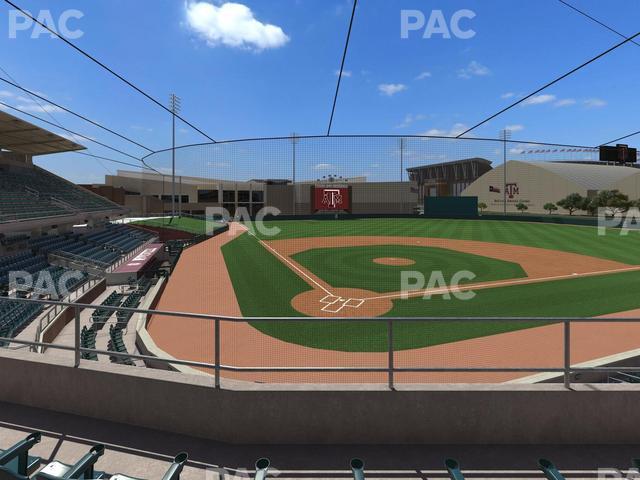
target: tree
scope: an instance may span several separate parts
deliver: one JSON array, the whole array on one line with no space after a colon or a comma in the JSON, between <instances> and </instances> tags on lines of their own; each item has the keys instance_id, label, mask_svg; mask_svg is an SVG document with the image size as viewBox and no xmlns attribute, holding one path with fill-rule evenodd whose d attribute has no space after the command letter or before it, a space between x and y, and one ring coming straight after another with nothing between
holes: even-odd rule
<instances>
[{"instance_id":1,"label":"tree","mask_svg":"<svg viewBox=\"0 0 640 480\"><path fill-rule=\"evenodd\" d=\"M481 215L484 211L484 210L488 208L487 204L483 202L479 202L481 203L478 203L478 210L479 208Z\"/></svg>"},{"instance_id":2,"label":"tree","mask_svg":"<svg viewBox=\"0 0 640 480\"><path fill-rule=\"evenodd\" d=\"M553 212L558 210L558 208L554 203L548 202L550 203L546 203L543 207L549 214L552 214Z\"/></svg>"},{"instance_id":3,"label":"tree","mask_svg":"<svg viewBox=\"0 0 640 480\"><path fill-rule=\"evenodd\" d=\"M528 211L528 206L525 204L521 202L517 204L516 203L516 208L522 213L524 213L527 209Z\"/></svg>"},{"instance_id":4,"label":"tree","mask_svg":"<svg viewBox=\"0 0 640 480\"><path fill-rule=\"evenodd\" d=\"M558 206L568 211L570 216L574 212L583 208L585 199L578 193L573 193L557 202Z\"/></svg>"},{"instance_id":5,"label":"tree","mask_svg":"<svg viewBox=\"0 0 640 480\"><path fill-rule=\"evenodd\" d=\"M625 212L632 206L633 202L630 201L628 196L617 190L601 190L591 201L594 213L599 208L605 209L605 215L612 216Z\"/></svg>"}]
</instances>

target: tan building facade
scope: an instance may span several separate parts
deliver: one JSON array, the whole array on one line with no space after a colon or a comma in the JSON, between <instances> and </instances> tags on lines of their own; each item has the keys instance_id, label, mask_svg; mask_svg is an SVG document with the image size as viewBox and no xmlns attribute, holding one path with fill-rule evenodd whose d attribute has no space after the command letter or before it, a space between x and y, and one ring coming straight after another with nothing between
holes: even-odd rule
<instances>
[{"instance_id":1,"label":"tan building facade","mask_svg":"<svg viewBox=\"0 0 640 480\"><path fill-rule=\"evenodd\" d=\"M551 162L532 162L508 161L506 165L506 186L504 179L504 165L499 166L486 173L463 191L462 196L477 196L479 202L486 203L488 212L502 212L504 208L504 200L506 191L507 212L518 213L516 205L520 203L527 205L529 213L545 213L544 206L548 202L555 203L572 193L578 193L585 197L595 196L599 191L617 189L629 196L633 200L640 198L640 169L636 168L592 163Z\"/></svg>"}]
</instances>

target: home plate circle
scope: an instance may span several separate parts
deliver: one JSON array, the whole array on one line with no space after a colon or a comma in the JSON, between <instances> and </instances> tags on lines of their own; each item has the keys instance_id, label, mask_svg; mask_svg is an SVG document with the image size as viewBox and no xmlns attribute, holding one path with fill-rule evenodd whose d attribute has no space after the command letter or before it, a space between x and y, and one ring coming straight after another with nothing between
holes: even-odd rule
<instances>
[{"instance_id":1,"label":"home plate circle","mask_svg":"<svg viewBox=\"0 0 640 480\"><path fill-rule=\"evenodd\" d=\"M293 308L303 314L315 317L375 317L383 315L392 309L394 303L388 298L375 298L381 295L375 292L359 289L338 288L328 292L318 289L307 291L296 296L290 301Z\"/></svg>"}]
</instances>

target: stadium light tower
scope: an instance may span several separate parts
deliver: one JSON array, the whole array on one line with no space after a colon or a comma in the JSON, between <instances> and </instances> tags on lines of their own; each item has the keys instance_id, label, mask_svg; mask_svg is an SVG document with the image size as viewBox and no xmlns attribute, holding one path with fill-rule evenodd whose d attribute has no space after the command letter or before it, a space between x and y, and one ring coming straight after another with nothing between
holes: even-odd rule
<instances>
[{"instance_id":1,"label":"stadium light tower","mask_svg":"<svg viewBox=\"0 0 640 480\"><path fill-rule=\"evenodd\" d=\"M291 135L292 151L292 174L293 196L293 215L297 214L296 213L297 192L296 185L296 146L299 141L298 135L294 131Z\"/></svg>"},{"instance_id":2,"label":"stadium light tower","mask_svg":"<svg viewBox=\"0 0 640 480\"><path fill-rule=\"evenodd\" d=\"M508 128L500 131L500 137L503 142L503 212L506 217L507 214L507 148L508 140L511 139L512 132Z\"/></svg>"},{"instance_id":3,"label":"stadium light tower","mask_svg":"<svg viewBox=\"0 0 640 480\"><path fill-rule=\"evenodd\" d=\"M174 94L170 94L169 106L172 113L172 218L174 218L176 213L175 204L176 191L175 172L176 174L175 165L175 129L176 117L179 113L181 108L181 99Z\"/></svg>"}]
</instances>

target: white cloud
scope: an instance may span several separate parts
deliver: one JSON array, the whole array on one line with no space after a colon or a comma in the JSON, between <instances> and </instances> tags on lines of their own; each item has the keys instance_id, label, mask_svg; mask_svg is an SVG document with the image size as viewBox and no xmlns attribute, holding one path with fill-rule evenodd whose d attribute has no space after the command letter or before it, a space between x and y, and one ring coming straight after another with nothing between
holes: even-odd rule
<instances>
[{"instance_id":1,"label":"white cloud","mask_svg":"<svg viewBox=\"0 0 640 480\"><path fill-rule=\"evenodd\" d=\"M469 79L475 76L486 76L492 74L489 68L485 66L474 60L469 63L469 65L465 68L458 70L458 78Z\"/></svg>"},{"instance_id":2,"label":"white cloud","mask_svg":"<svg viewBox=\"0 0 640 480\"><path fill-rule=\"evenodd\" d=\"M607 102L601 99L597 98L591 98L584 100L584 105L588 108L599 108L603 107L607 105Z\"/></svg>"},{"instance_id":3,"label":"white cloud","mask_svg":"<svg viewBox=\"0 0 640 480\"><path fill-rule=\"evenodd\" d=\"M342 77L351 78L352 76L352 71L344 70L343 69L342 76ZM341 71L337 70L333 73L337 76L339 76Z\"/></svg>"},{"instance_id":4,"label":"white cloud","mask_svg":"<svg viewBox=\"0 0 640 480\"><path fill-rule=\"evenodd\" d=\"M218 6L205 1L189 1L186 5L186 11L187 25L211 47L222 45L259 51L267 49L283 47L290 39L279 26L263 23L256 19L250 8L240 3L226 2Z\"/></svg>"},{"instance_id":5,"label":"white cloud","mask_svg":"<svg viewBox=\"0 0 640 480\"><path fill-rule=\"evenodd\" d=\"M576 100L571 98L567 98L565 99L561 99L557 101L554 105L556 107L565 107L574 105L576 102Z\"/></svg>"},{"instance_id":6,"label":"white cloud","mask_svg":"<svg viewBox=\"0 0 640 480\"><path fill-rule=\"evenodd\" d=\"M557 97L555 95L547 94L542 94L529 98L522 103L523 106L533 105L537 105L549 103L555 101Z\"/></svg>"},{"instance_id":7,"label":"white cloud","mask_svg":"<svg viewBox=\"0 0 640 480\"><path fill-rule=\"evenodd\" d=\"M335 167L331 164L327 163L318 163L320 164L316 164L313 168L318 171L321 170L329 170Z\"/></svg>"},{"instance_id":8,"label":"white cloud","mask_svg":"<svg viewBox=\"0 0 640 480\"><path fill-rule=\"evenodd\" d=\"M379 92L384 95L388 96L392 96L400 92L407 90L407 86L403 84L379 84L378 87Z\"/></svg>"},{"instance_id":9,"label":"white cloud","mask_svg":"<svg viewBox=\"0 0 640 480\"><path fill-rule=\"evenodd\" d=\"M429 71L425 71L421 73L414 79L419 80L423 80L432 77L432 75Z\"/></svg>"},{"instance_id":10,"label":"white cloud","mask_svg":"<svg viewBox=\"0 0 640 480\"><path fill-rule=\"evenodd\" d=\"M33 113L43 113L41 112L50 113L60 113L64 112L62 109L53 105L45 103L38 103L32 100L22 98L22 100L24 103L17 105L16 108L23 111Z\"/></svg>"},{"instance_id":11,"label":"white cloud","mask_svg":"<svg viewBox=\"0 0 640 480\"><path fill-rule=\"evenodd\" d=\"M402 123L396 126L395 128L400 129L409 127L412 124L417 121L423 120L426 119L426 115L420 114L407 114L404 119Z\"/></svg>"},{"instance_id":12,"label":"white cloud","mask_svg":"<svg viewBox=\"0 0 640 480\"><path fill-rule=\"evenodd\" d=\"M226 168L231 167L231 164L227 162L209 162L206 164L210 167L219 168Z\"/></svg>"},{"instance_id":13,"label":"white cloud","mask_svg":"<svg viewBox=\"0 0 640 480\"><path fill-rule=\"evenodd\" d=\"M519 124L515 124L511 125L508 125L504 128L512 132L516 132L524 130L525 127L523 125Z\"/></svg>"},{"instance_id":14,"label":"white cloud","mask_svg":"<svg viewBox=\"0 0 640 480\"><path fill-rule=\"evenodd\" d=\"M500 98L505 99L513 98L515 95L515 93L511 92L506 92L500 96Z\"/></svg>"},{"instance_id":15,"label":"white cloud","mask_svg":"<svg viewBox=\"0 0 640 480\"><path fill-rule=\"evenodd\" d=\"M460 135L468 129L468 125L461 123L455 123L449 130L439 129L431 129L423 133L423 135L430 136L435 136L454 137Z\"/></svg>"},{"instance_id":16,"label":"white cloud","mask_svg":"<svg viewBox=\"0 0 640 480\"><path fill-rule=\"evenodd\" d=\"M0 90L0 97L10 98L14 97L14 94L12 92L5 90Z\"/></svg>"}]
</instances>

